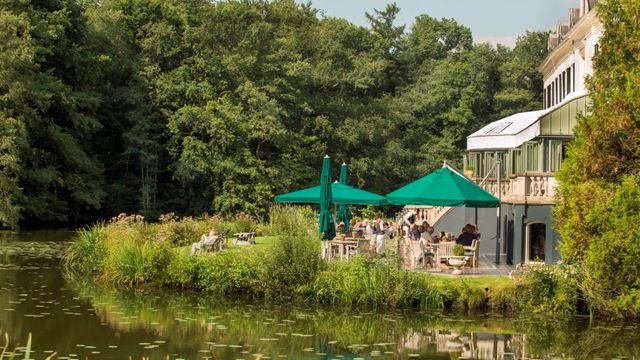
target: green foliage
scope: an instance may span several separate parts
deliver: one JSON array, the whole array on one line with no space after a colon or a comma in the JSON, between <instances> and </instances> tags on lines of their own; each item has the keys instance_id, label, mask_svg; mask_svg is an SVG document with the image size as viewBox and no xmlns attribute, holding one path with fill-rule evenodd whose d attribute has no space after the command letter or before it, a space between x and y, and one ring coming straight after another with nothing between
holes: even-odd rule
<instances>
[{"instance_id":1,"label":"green foliage","mask_svg":"<svg viewBox=\"0 0 640 360\"><path fill-rule=\"evenodd\" d=\"M591 306L602 312L619 316L640 317L640 284L638 280L640 273L640 231L637 225L640 220L640 176L630 176L622 179L621 183L614 188L605 201L594 203L590 212L593 226L597 228L598 239L589 242L586 249L583 262L586 273L583 284L583 290Z\"/></svg>"},{"instance_id":2,"label":"green foliage","mask_svg":"<svg viewBox=\"0 0 640 360\"><path fill-rule=\"evenodd\" d=\"M465 251L464 247L460 244L456 244L453 249L453 252L455 256L463 256Z\"/></svg>"},{"instance_id":3,"label":"green foliage","mask_svg":"<svg viewBox=\"0 0 640 360\"><path fill-rule=\"evenodd\" d=\"M308 234L281 235L272 250L269 261L266 264L266 271L270 278L269 296L281 298L292 297L296 295L290 291L298 291L300 287L304 286L310 283L314 280L325 264L320 257L320 242L317 235L309 232Z\"/></svg>"},{"instance_id":4,"label":"green foliage","mask_svg":"<svg viewBox=\"0 0 640 360\"><path fill-rule=\"evenodd\" d=\"M269 286L269 282L265 282L268 276L264 271L264 263L265 259L253 254L246 256L239 253L233 254L219 254L222 256L205 256L198 259L199 270L198 281L195 286L204 291L231 298L239 296L252 297L264 297L265 293L265 287Z\"/></svg>"},{"instance_id":5,"label":"green foliage","mask_svg":"<svg viewBox=\"0 0 640 360\"><path fill-rule=\"evenodd\" d=\"M525 35L514 50L473 44L470 30L454 20L418 16L409 32L395 23L400 10L395 3L367 14L370 29L335 18L318 18L316 9L290 0L239 2L124 0L89 2L58 0L27 5L17 0L6 0L0 15L0 225L13 228L20 222L27 224L78 222L109 217L122 212L139 213L152 220L168 210L183 216L211 213L228 217L242 212L256 219L265 219L274 195L318 183L319 158L330 149L331 155L350 164L353 184L383 193L441 165L443 159L458 162L468 134L506 112L532 107L541 97L535 74L543 35ZM496 102L498 94L520 97Z\"/></svg>"},{"instance_id":6,"label":"green foliage","mask_svg":"<svg viewBox=\"0 0 640 360\"><path fill-rule=\"evenodd\" d=\"M79 274L92 275L98 274L102 269L106 251L106 246L104 242L106 234L106 227L102 224L98 224L78 231L76 239L65 254L63 261L66 270L72 271Z\"/></svg>"},{"instance_id":7,"label":"green foliage","mask_svg":"<svg viewBox=\"0 0 640 360\"><path fill-rule=\"evenodd\" d=\"M578 123L575 129L576 136L569 149L568 158L563 164L558 175L560 200L554 211L554 217L558 232L563 240L558 248L564 260L580 266L586 271L581 287L591 308L598 313L619 316L640 317L640 309L637 258L640 235L637 231L640 192L637 190L640 183L638 176L640 150L640 98L637 85L640 80L640 64L636 61L640 31L637 14L640 9L640 3L628 0L616 0L599 3L597 10L605 29L594 64L594 75L588 84L593 102L592 112Z\"/></svg>"},{"instance_id":8,"label":"green foliage","mask_svg":"<svg viewBox=\"0 0 640 360\"><path fill-rule=\"evenodd\" d=\"M580 289L580 281L583 275L579 267L568 265L542 265L525 266L516 271L513 275L516 289L513 289L511 301L515 303L510 307L531 313L542 313L575 314L583 310L583 301Z\"/></svg>"},{"instance_id":9,"label":"green foliage","mask_svg":"<svg viewBox=\"0 0 640 360\"><path fill-rule=\"evenodd\" d=\"M281 205L276 205L271 207L269 215L269 225L263 228L264 235L269 235L304 236L309 235L308 230L309 224L316 224L318 216L310 207L305 207Z\"/></svg>"},{"instance_id":10,"label":"green foliage","mask_svg":"<svg viewBox=\"0 0 640 360\"><path fill-rule=\"evenodd\" d=\"M400 269L396 258L390 254L384 259L358 258L352 262L326 264L319 256L321 243L315 230L307 224L316 219L308 208L297 209L289 206L274 206L271 211L271 225L262 227L272 236L258 237L257 244L249 247L231 244L221 252L190 256L190 246L179 246L181 241L175 241L176 233L184 234L186 229L226 226L222 220L217 218L194 220L190 218L178 220L170 216L163 216L163 224L148 224L126 220L133 218L128 216L107 224L98 224L81 232L65 255L64 266L70 276L85 277L102 284L114 284L139 287L144 286L166 286L192 289L220 297L235 299L240 297L350 306L405 308L433 308L482 309L485 305L485 288L506 287L512 282L506 278L463 280L432 276Z\"/></svg>"}]
</instances>

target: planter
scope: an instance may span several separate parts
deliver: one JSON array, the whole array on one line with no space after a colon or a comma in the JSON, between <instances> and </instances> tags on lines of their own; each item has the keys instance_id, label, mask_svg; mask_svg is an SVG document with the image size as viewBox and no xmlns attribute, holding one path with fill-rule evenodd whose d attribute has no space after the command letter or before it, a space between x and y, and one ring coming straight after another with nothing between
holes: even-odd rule
<instances>
[{"instance_id":1,"label":"planter","mask_svg":"<svg viewBox=\"0 0 640 360\"><path fill-rule=\"evenodd\" d=\"M452 275L461 275L462 273L461 267L465 266L468 258L463 256L455 256L449 258L448 263L449 265L454 267L454 269L452 273Z\"/></svg>"},{"instance_id":2,"label":"planter","mask_svg":"<svg viewBox=\"0 0 640 360\"><path fill-rule=\"evenodd\" d=\"M474 170L469 170L469 169L465 171L465 175L469 178L471 179L474 178Z\"/></svg>"}]
</instances>

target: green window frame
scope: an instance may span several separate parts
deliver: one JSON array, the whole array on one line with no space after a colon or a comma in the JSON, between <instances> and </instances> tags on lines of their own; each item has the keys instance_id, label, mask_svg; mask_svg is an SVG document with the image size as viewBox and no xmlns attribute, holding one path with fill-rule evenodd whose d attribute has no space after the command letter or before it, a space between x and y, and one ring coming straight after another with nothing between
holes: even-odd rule
<instances>
[{"instance_id":1,"label":"green window frame","mask_svg":"<svg viewBox=\"0 0 640 360\"><path fill-rule=\"evenodd\" d=\"M541 152L542 148L539 142L526 142L524 145L524 157L525 171L530 172L542 172L541 165L542 165L541 160L542 156Z\"/></svg>"}]
</instances>

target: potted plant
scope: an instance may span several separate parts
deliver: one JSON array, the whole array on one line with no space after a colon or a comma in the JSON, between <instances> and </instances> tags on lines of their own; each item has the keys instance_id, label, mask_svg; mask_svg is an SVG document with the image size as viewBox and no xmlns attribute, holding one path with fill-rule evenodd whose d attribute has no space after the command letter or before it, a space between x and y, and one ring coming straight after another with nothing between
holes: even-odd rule
<instances>
[{"instance_id":1,"label":"potted plant","mask_svg":"<svg viewBox=\"0 0 640 360\"><path fill-rule=\"evenodd\" d=\"M468 166L465 171L465 175L469 178L474 178L474 167L470 166Z\"/></svg>"},{"instance_id":2,"label":"potted plant","mask_svg":"<svg viewBox=\"0 0 640 360\"><path fill-rule=\"evenodd\" d=\"M462 273L461 267L465 265L468 259L464 255L465 251L464 247L460 244L456 244L453 249L454 256L449 258L448 262L450 266L454 266L454 270L451 275L461 275Z\"/></svg>"}]
</instances>

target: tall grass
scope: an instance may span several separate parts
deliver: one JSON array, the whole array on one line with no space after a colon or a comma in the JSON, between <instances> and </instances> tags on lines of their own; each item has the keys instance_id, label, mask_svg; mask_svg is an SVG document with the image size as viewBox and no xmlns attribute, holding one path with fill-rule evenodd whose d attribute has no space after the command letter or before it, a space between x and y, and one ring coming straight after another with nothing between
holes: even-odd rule
<instances>
[{"instance_id":1,"label":"tall grass","mask_svg":"<svg viewBox=\"0 0 640 360\"><path fill-rule=\"evenodd\" d=\"M104 243L106 228L102 222L90 227L79 230L75 240L63 257L63 262L67 271L71 271L87 275L93 275L101 271L104 259L107 249Z\"/></svg>"},{"instance_id":2,"label":"tall grass","mask_svg":"<svg viewBox=\"0 0 640 360\"><path fill-rule=\"evenodd\" d=\"M314 226L318 222L317 214L309 207L296 207L285 205L276 205L271 208L269 214L269 223L262 227L262 234L267 235L279 236L286 235L306 235L313 236L318 228Z\"/></svg>"},{"instance_id":3,"label":"tall grass","mask_svg":"<svg viewBox=\"0 0 640 360\"><path fill-rule=\"evenodd\" d=\"M384 259L358 258L352 262L327 264L320 259L320 241L315 227L316 216L310 208L296 208L288 206L276 206L271 209L269 224L259 224L243 216L227 220L218 218L190 219L170 219L160 224L149 224L137 222L99 224L79 232L76 241L65 256L65 266L72 272L89 275L94 281L129 286L153 285L188 288L218 296L232 298L245 297L341 306L362 306L378 308L391 307L480 309L488 304L511 309L520 305L513 297L513 282L505 278L491 284L452 278L445 279L402 270L398 266L397 258L391 253ZM271 237L258 238L259 245L247 247L233 246L219 253L190 256L189 244L212 227L234 231L258 229ZM486 300L486 287L493 289L489 297L495 296L496 301Z\"/></svg>"},{"instance_id":4,"label":"tall grass","mask_svg":"<svg viewBox=\"0 0 640 360\"><path fill-rule=\"evenodd\" d=\"M454 303L452 299L453 292L445 288L439 287L430 282L431 277L416 273L407 272L398 268L395 260L369 260L363 257L352 262L338 263L331 264L327 270L323 271L304 289L304 293L308 299L324 304L346 306L389 307L437 308L439 309L450 306Z\"/></svg>"}]
</instances>

